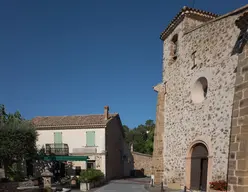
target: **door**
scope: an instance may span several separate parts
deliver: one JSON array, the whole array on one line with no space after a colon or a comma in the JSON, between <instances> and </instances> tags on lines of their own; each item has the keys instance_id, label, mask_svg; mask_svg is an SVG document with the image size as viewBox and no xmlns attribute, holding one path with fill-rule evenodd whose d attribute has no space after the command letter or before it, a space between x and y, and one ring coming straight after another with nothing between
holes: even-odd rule
<instances>
[{"instance_id":1,"label":"door","mask_svg":"<svg viewBox=\"0 0 248 192\"><path fill-rule=\"evenodd\" d=\"M204 158L202 159L201 160L201 188L202 190L206 190L207 186L207 177L208 163L208 159Z\"/></svg>"}]
</instances>

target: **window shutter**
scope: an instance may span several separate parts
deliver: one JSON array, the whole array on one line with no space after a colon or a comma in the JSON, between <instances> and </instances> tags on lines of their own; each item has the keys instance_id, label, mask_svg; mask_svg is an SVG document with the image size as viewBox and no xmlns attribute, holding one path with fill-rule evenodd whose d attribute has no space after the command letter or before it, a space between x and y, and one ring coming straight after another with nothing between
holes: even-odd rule
<instances>
[{"instance_id":1,"label":"window shutter","mask_svg":"<svg viewBox=\"0 0 248 192\"><path fill-rule=\"evenodd\" d=\"M95 146L95 131L87 131L86 134L86 145L89 146Z\"/></svg>"},{"instance_id":2,"label":"window shutter","mask_svg":"<svg viewBox=\"0 0 248 192\"><path fill-rule=\"evenodd\" d=\"M62 132L55 132L54 135L54 143L57 144L62 144Z\"/></svg>"}]
</instances>

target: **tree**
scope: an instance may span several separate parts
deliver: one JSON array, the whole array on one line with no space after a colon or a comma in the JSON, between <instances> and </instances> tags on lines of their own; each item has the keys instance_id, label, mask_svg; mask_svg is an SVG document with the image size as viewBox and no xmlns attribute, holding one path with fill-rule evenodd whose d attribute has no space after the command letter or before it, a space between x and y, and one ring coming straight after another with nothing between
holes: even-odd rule
<instances>
[{"instance_id":1,"label":"tree","mask_svg":"<svg viewBox=\"0 0 248 192\"><path fill-rule=\"evenodd\" d=\"M5 110L4 105L1 105L0 108L1 117L0 132L0 159L2 159L4 164L6 174L8 177L8 168L12 166L13 163L22 161L24 159L32 158L36 153L36 147L37 133L34 127L31 122L24 119L18 111L13 114L7 114Z\"/></svg>"},{"instance_id":2,"label":"tree","mask_svg":"<svg viewBox=\"0 0 248 192\"><path fill-rule=\"evenodd\" d=\"M123 126L125 134L125 141L129 144L131 144L132 142L135 151L137 152L149 154L152 154L153 150L153 146L154 136L155 125L153 120L148 120L143 124L139 125L133 129L129 129L126 125Z\"/></svg>"}]
</instances>

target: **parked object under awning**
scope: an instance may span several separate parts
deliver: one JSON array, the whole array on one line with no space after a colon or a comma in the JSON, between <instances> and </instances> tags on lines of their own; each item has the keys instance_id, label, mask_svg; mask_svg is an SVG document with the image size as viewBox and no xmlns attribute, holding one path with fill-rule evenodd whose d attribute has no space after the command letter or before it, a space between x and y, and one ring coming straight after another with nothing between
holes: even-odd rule
<instances>
[{"instance_id":1,"label":"parked object under awning","mask_svg":"<svg viewBox=\"0 0 248 192\"><path fill-rule=\"evenodd\" d=\"M44 155L43 160L50 161L86 161L90 158L87 156L45 156Z\"/></svg>"}]
</instances>

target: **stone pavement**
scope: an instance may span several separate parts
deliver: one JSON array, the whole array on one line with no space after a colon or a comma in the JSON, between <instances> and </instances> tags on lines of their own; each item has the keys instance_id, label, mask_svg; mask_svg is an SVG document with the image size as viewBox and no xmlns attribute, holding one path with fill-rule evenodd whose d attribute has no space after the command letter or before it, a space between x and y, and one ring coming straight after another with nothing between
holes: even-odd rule
<instances>
[{"instance_id":1,"label":"stone pavement","mask_svg":"<svg viewBox=\"0 0 248 192\"><path fill-rule=\"evenodd\" d=\"M90 192L127 192L147 192L146 188L145 190L145 185L149 183L149 179L147 178L139 178L135 179L137 178L133 179L130 179L114 180L110 182L106 185L102 187L95 189L90 190ZM80 190L73 190L70 192L80 192Z\"/></svg>"}]
</instances>

